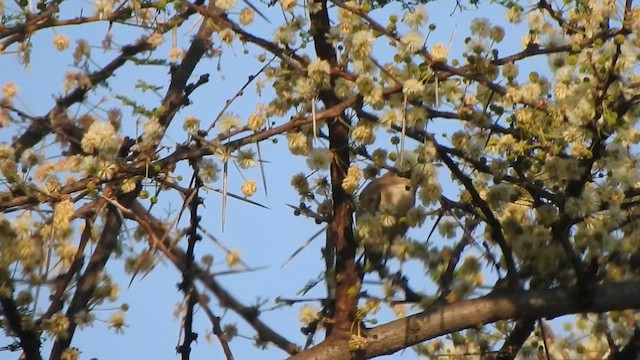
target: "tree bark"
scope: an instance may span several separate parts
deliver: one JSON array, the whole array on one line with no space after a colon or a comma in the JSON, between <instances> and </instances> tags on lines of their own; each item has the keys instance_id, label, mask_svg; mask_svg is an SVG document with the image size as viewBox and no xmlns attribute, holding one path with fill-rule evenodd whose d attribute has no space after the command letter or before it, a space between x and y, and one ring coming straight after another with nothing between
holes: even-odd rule
<instances>
[{"instance_id":1,"label":"tree bark","mask_svg":"<svg viewBox=\"0 0 640 360\"><path fill-rule=\"evenodd\" d=\"M491 294L480 298L447 305L436 306L425 311L372 328L364 333L367 337L367 344L363 350L363 358L373 358L378 356L391 354L416 344L453 332L501 320L529 318L553 318L564 315L582 312L592 312L596 313L640 308L640 281L629 281L619 283L595 285L591 295L593 302L587 305L579 298L580 291L575 287L546 290L522 291ZM291 357L292 360L327 359L350 359L352 354L348 351L347 341L325 341L307 351Z\"/></svg>"}]
</instances>

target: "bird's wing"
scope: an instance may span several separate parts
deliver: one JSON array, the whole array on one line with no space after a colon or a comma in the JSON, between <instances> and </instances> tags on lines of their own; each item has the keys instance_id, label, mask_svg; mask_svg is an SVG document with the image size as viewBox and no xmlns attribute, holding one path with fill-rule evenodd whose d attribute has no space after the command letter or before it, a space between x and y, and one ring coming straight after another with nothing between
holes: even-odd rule
<instances>
[{"instance_id":1,"label":"bird's wing","mask_svg":"<svg viewBox=\"0 0 640 360\"><path fill-rule=\"evenodd\" d=\"M359 197L360 203L360 207L363 211L372 213L376 211L379 207L381 200L381 191L378 191L379 184L377 183L371 182L364 188Z\"/></svg>"}]
</instances>

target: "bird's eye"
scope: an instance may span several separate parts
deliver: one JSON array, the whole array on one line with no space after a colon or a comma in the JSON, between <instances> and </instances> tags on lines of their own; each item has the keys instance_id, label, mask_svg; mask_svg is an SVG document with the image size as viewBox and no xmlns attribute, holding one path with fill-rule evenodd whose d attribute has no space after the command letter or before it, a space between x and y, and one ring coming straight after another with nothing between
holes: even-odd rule
<instances>
[{"instance_id":1,"label":"bird's eye","mask_svg":"<svg viewBox=\"0 0 640 360\"><path fill-rule=\"evenodd\" d=\"M406 187L405 185L405 190L408 191L412 190L411 189L411 186L407 185Z\"/></svg>"}]
</instances>

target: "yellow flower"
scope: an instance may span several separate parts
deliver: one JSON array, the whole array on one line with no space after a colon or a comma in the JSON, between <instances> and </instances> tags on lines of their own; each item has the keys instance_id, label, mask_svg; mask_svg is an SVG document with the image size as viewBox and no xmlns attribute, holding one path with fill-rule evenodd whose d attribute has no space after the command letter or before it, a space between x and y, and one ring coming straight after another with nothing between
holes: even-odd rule
<instances>
[{"instance_id":1,"label":"yellow flower","mask_svg":"<svg viewBox=\"0 0 640 360\"><path fill-rule=\"evenodd\" d=\"M111 123L95 120L97 121L92 122L87 131L82 138L80 144L84 153L101 155L105 157L109 157L114 156L117 152L121 142L120 137Z\"/></svg>"},{"instance_id":2,"label":"yellow flower","mask_svg":"<svg viewBox=\"0 0 640 360\"><path fill-rule=\"evenodd\" d=\"M241 25L248 25L253 22L254 18L254 12L251 8L247 7L245 7L241 12L240 14L239 21Z\"/></svg>"},{"instance_id":3,"label":"yellow flower","mask_svg":"<svg viewBox=\"0 0 640 360\"><path fill-rule=\"evenodd\" d=\"M123 311L119 311L115 313L111 315L111 316L108 320L108 326L109 328L113 328L118 333L123 333L123 328L127 326L125 322L125 314Z\"/></svg>"},{"instance_id":4,"label":"yellow flower","mask_svg":"<svg viewBox=\"0 0 640 360\"><path fill-rule=\"evenodd\" d=\"M355 352L364 349L367 343L367 339L359 335L353 334L352 334L350 339L348 343L348 347L349 351Z\"/></svg>"},{"instance_id":5,"label":"yellow flower","mask_svg":"<svg viewBox=\"0 0 640 360\"><path fill-rule=\"evenodd\" d=\"M402 44L406 47L406 51L410 54L413 54L417 52L422 49L425 41L424 37L417 31L406 33L401 39Z\"/></svg>"},{"instance_id":6,"label":"yellow flower","mask_svg":"<svg viewBox=\"0 0 640 360\"><path fill-rule=\"evenodd\" d=\"M259 131L264 125L266 121L266 116L262 113L257 112L251 114L248 119L247 125L251 130L255 131Z\"/></svg>"},{"instance_id":7,"label":"yellow flower","mask_svg":"<svg viewBox=\"0 0 640 360\"><path fill-rule=\"evenodd\" d=\"M163 127L156 118L152 118L143 123L143 131L142 138L145 143L154 143L159 142L164 134L164 129Z\"/></svg>"},{"instance_id":8,"label":"yellow flower","mask_svg":"<svg viewBox=\"0 0 640 360\"><path fill-rule=\"evenodd\" d=\"M308 155L311 149L310 144L310 139L304 134L300 132L293 132L287 134L288 145L290 150L292 154L297 155Z\"/></svg>"},{"instance_id":9,"label":"yellow flower","mask_svg":"<svg viewBox=\"0 0 640 360\"><path fill-rule=\"evenodd\" d=\"M132 191L135 190L136 186L136 182L137 183L135 178L128 178L122 181L121 190L124 192L122 193L127 193Z\"/></svg>"},{"instance_id":10,"label":"yellow flower","mask_svg":"<svg viewBox=\"0 0 640 360\"><path fill-rule=\"evenodd\" d=\"M241 189L242 192L245 197L250 197L256 193L257 189L256 182L253 180L246 180L242 186Z\"/></svg>"},{"instance_id":11,"label":"yellow flower","mask_svg":"<svg viewBox=\"0 0 640 360\"><path fill-rule=\"evenodd\" d=\"M69 40L66 36L58 34L54 36L53 42L54 46L58 51L62 51L68 48L69 46Z\"/></svg>"},{"instance_id":12,"label":"yellow flower","mask_svg":"<svg viewBox=\"0 0 640 360\"><path fill-rule=\"evenodd\" d=\"M249 149L250 150L240 150L238 151L237 160L238 166L243 169L246 169L252 167L256 165L255 154L253 150Z\"/></svg>"},{"instance_id":13,"label":"yellow flower","mask_svg":"<svg viewBox=\"0 0 640 360\"><path fill-rule=\"evenodd\" d=\"M2 96L8 99L11 99L16 96L18 89L17 85L16 84L12 82L8 82L3 85L2 90Z\"/></svg>"},{"instance_id":14,"label":"yellow flower","mask_svg":"<svg viewBox=\"0 0 640 360\"><path fill-rule=\"evenodd\" d=\"M218 33L218 36L221 42L228 44L232 43L235 37L235 33L232 30L228 29L224 29Z\"/></svg>"},{"instance_id":15,"label":"yellow flower","mask_svg":"<svg viewBox=\"0 0 640 360\"><path fill-rule=\"evenodd\" d=\"M375 141L376 137L374 131L374 124L371 122L363 120L360 120L357 125L353 130L351 134L352 139L356 142L366 145L370 145Z\"/></svg>"},{"instance_id":16,"label":"yellow flower","mask_svg":"<svg viewBox=\"0 0 640 360\"><path fill-rule=\"evenodd\" d=\"M341 185L344 190L348 193L353 194L358 187L359 181L362 176L362 170L356 166L353 166L348 169L347 176L343 180Z\"/></svg>"},{"instance_id":17,"label":"yellow flower","mask_svg":"<svg viewBox=\"0 0 640 360\"><path fill-rule=\"evenodd\" d=\"M76 246L67 243L63 243L56 247L56 253L61 261L64 268L68 268L72 262L75 256L77 250Z\"/></svg>"},{"instance_id":18,"label":"yellow flower","mask_svg":"<svg viewBox=\"0 0 640 360\"><path fill-rule=\"evenodd\" d=\"M216 0L215 3L216 6L223 10L228 10L233 9L236 5L236 0Z\"/></svg>"},{"instance_id":19,"label":"yellow flower","mask_svg":"<svg viewBox=\"0 0 640 360\"><path fill-rule=\"evenodd\" d=\"M439 42L434 45L431 49L431 53L434 61L441 62L445 62L447 58L448 54L448 50L446 46L442 43Z\"/></svg>"},{"instance_id":20,"label":"yellow flower","mask_svg":"<svg viewBox=\"0 0 640 360\"><path fill-rule=\"evenodd\" d=\"M43 328L51 335L59 339L63 339L68 336L69 320L67 317L60 313L55 313L50 319L43 321Z\"/></svg>"},{"instance_id":21,"label":"yellow flower","mask_svg":"<svg viewBox=\"0 0 640 360\"><path fill-rule=\"evenodd\" d=\"M200 121L194 116L187 116L184 121L183 126L183 130L187 131L187 133L192 134L194 134L199 130L200 126Z\"/></svg>"},{"instance_id":22,"label":"yellow flower","mask_svg":"<svg viewBox=\"0 0 640 360\"><path fill-rule=\"evenodd\" d=\"M236 250L233 250L228 252L225 259L229 268L234 268L238 267L241 261L241 257L240 252Z\"/></svg>"},{"instance_id":23,"label":"yellow flower","mask_svg":"<svg viewBox=\"0 0 640 360\"><path fill-rule=\"evenodd\" d=\"M283 10L287 11L288 12L293 12L294 8L296 4L296 0L282 0L281 3Z\"/></svg>"},{"instance_id":24,"label":"yellow flower","mask_svg":"<svg viewBox=\"0 0 640 360\"><path fill-rule=\"evenodd\" d=\"M407 79L403 84L403 93L408 96L417 95L424 91L425 87L422 81L415 79Z\"/></svg>"},{"instance_id":25,"label":"yellow flower","mask_svg":"<svg viewBox=\"0 0 640 360\"><path fill-rule=\"evenodd\" d=\"M405 304L397 304L393 306L393 310L395 314L398 318L403 317L406 315L406 309Z\"/></svg>"},{"instance_id":26,"label":"yellow flower","mask_svg":"<svg viewBox=\"0 0 640 360\"><path fill-rule=\"evenodd\" d=\"M110 161L100 161L99 166L98 172L97 174L100 179L105 180L109 180L114 176L116 171L117 171L117 165L114 163Z\"/></svg>"},{"instance_id":27,"label":"yellow flower","mask_svg":"<svg viewBox=\"0 0 640 360\"><path fill-rule=\"evenodd\" d=\"M217 181L218 177L218 174L220 170L216 163L215 163L210 159L202 159L199 164L200 169L198 174L201 179L204 183L209 183Z\"/></svg>"}]
</instances>

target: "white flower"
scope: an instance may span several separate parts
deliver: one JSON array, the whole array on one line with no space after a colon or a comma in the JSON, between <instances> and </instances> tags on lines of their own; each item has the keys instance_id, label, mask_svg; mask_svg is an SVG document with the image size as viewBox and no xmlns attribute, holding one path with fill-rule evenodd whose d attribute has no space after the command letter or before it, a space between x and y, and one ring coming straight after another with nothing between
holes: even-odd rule
<instances>
[{"instance_id":1,"label":"white flower","mask_svg":"<svg viewBox=\"0 0 640 360\"><path fill-rule=\"evenodd\" d=\"M0 146L0 160L13 160L15 157L15 149L10 145L6 143L1 143Z\"/></svg>"},{"instance_id":2,"label":"white flower","mask_svg":"<svg viewBox=\"0 0 640 360\"><path fill-rule=\"evenodd\" d=\"M420 6L415 8L412 12L406 12L403 17L402 21L406 24L412 29L416 29L423 25L427 23L429 19L428 14L424 7Z\"/></svg>"},{"instance_id":3,"label":"white flower","mask_svg":"<svg viewBox=\"0 0 640 360\"><path fill-rule=\"evenodd\" d=\"M367 30L360 30L353 34L351 41L351 50L352 54L355 59L359 59L366 58L370 56L372 50L372 46L375 40L375 37L371 31Z\"/></svg>"},{"instance_id":4,"label":"white flower","mask_svg":"<svg viewBox=\"0 0 640 360\"><path fill-rule=\"evenodd\" d=\"M80 172L85 176L96 176L101 169L98 159L94 156L83 156L80 166Z\"/></svg>"},{"instance_id":5,"label":"white flower","mask_svg":"<svg viewBox=\"0 0 640 360\"><path fill-rule=\"evenodd\" d=\"M114 1L112 0L97 0L94 4L94 14L98 16L101 20L106 18L112 14L114 5Z\"/></svg>"},{"instance_id":6,"label":"white flower","mask_svg":"<svg viewBox=\"0 0 640 360\"><path fill-rule=\"evenodd\" d=\"M356 226L356 232L358 236L360 241L370 244L378 243L378 239L382 240L382 227L380 222L378 218L370 213L365 213L357 217ZM380 241L380 243L384 243L384 241Z\"/></svg>"},{"instance_id":7,"label":"white flower","mask_svg":"<svg viewBox=\"0 0 640 360\"><path fill-rule=\"evenodd\" d=\"M353 90L356 85L353 81L349 80L340 77L335 80L334 90L337 96L341 99L345 99L349 97L353 96Z\"/></svg>"},{"instance_id":8,"label":"white flower","mask_svg":"<svg viewBox=\"0 0 640 360\"><path fill-rule=\"evenodd\" d=\"M415 79L407 79L403 84L403 94L407 95L408 96L416 95L424 91L425 87L422 81Z\"/></svg>"},{"instance_id":9,"label":"white flower","mask_svg":"<svg viewBox=\"0 0 640 360\"><path fill-rule=\"evenodd\" d=\"M198 174L201 180L206 183L216 182L218 178L218 174L220 170L216 163L215 163L210 159L202 159L199 163L199 172Z\"/></svg>"},{"instance_id":10,"label":"white flower","mask_svg":"<svg viewBox=\"0 0 640 360\"><path fill-rule=\"evenodd\" d=\"M447 58L448 54L448 49L443 43L439 42L438 41L431 49L431 54L433 58L434 61L441 62L445 62Z\"/></svg>"},{"instance_id":11,"label":"white flower","mask_svg":"<svg viewBox=\"0 0 640 360\"><path fill-rule=\"evenodd\" d=\"M112 124L108 122L96 121L91 124L81 140L81 145L83 152L90 154L98 154L105 157L109 157L115 154L120 146L121 140Z\"/></svg>"},{"instance_id":12,"label":"white flower","mask_svg":"<svg viewBox=\"0 0 640 360\"><path fill-rule=\"evenodd\" d=\"M310 186L308 181L306 177L303 173L298 173L292 177L291 184L294 189L301 195L305 195L309 193L310 189Z\"/></svg>"},{"instance_id":13,"label":"white flower","mask_svg":"<svg viewBox=\"0 0 640 360\"><path fill-rule=\"evenodd\" d=\"M164 128L155 117L146 121L143 125L143 133L142 138L144 142L152 143L159 142L164 134Z\"/></svg>"},{"instance_id":14,"label":"white flower","mask_svg":"<svg viewBox=\"0 0 640 360\"><path fill-rule=\"evenodd\" d=\"M498 43L499 43L503 40L505 35L505 29L499 26L495 26L490 29L489 36L492 40Z\"/></svg>"},{"instance_id":15,"label":"white flower","mask_svg":"<svg viewBox=\"0 0 640 360\"><path fill-rule=\"evenodd\" d=\"M538 32L542 31L542 29L545 23L544 17L541 11L536 11L534 10L529 14L528 19L528 24L530 29Z\"/></svg>"},{"instance_id":16,"label":"white flower","mask_svg":"<svg viewBox=\"0 0 640 360\"><path fill-rule=\"evenodd\" d=\"M308 76L317 84L321 84L327 80L330 73L330 65L328 61L316 58L308 65L307 70Z\"/></svg>"},{"instance_id":17,"label":"white flower","mask_svg":"<svg viewBox=\"0 0 640 360\"><path fill-rule=\"evenodd\" d=\"M169 52L168 56L170 61L170 62L174 63L181 59L184 55L184 54L183 50L177 47L173 47Z\"/></svg>"},{"instance_id":18,"label":"white flower","mask_svg":"<svg viewBox=\"0 0 640 360\"><path fill-rule=\"evenodd\" d=\"M232 9L236 6L237 1L235 0L215 0L215 5L221 9L221 10L226 11Z\"/></svg>"},{"instance_id":19,"label":"white flower","mask_svg":"<svg viewBox=\"0 0 640 360\"><path fill-rule=\"evenodd\" d=\"M468 41L466 45L468 50L475 53L479 54L487 51L488 50L488 46L485 40L478 38L473 38Z\"/></svg>"},{"instance_id":20,"label":"white flower","mask_svg":"<svg viewBox=\"0 0 640 360\"><path fill-rule=\"evenodd\" d=\"M509 22L514 23L520 23L521 20L522 10L519 6L515 5L510 7L509 7L506 13L506 17Z\"/></svg>"},{"instance_id":21,"label":"white flower","mask_svg":"<svg viewBox=\"0 0 640 360\"><path fill-rule=\"evenodd\" d=\"M251 149L247 149L249 150L240 150L238 151L237 160L236 160L240 168L245 169L252 167L256 165L256 160L254 159L255 155L255 152Z\"/></svg>"},{"instance_id":22,"label":"white flower","mask_svg":"<svg viewBox=\"0 0 640 360\"><path fill-rule=\"evenodd\" d=\"M242 127L242 123L239 117L233 113L225 112L218 121L218 127L219 131L223 133L233 130L237 130Z\"/></svg>"},{"instance_id":23,"label":"white flower","mask_svg":"<svg viewBox=\"0 0 640 360\"><path fill-rule=\"evenodd\" d=\"M282 26L277 29L274 36L274 39L276 43L287 46L295 45L296 36L296 32L288 26Z\"/></svg>"},{"instance_id":24,"label":"white flower","mask_svg":"<svg viewBox=\"0 0 640 360\"><path fill-rule=\"evenodd\" d=\"M300 310L299 314L299 318L302 324L306 326L310 325L313 322L318 319L318 309L315 308L308 304L303 306Z\"/></svg>"},{"instance_id":25,"label":"white flower","mask_svg":"<svg viewBox=\"0 0 640 360\"><path fill-rule=\"evenodd\" d=\"M200 122L196 117L192 116L187 116L184 121L183 126L183 130L190 134L194 134L199 130L200 126Z\"/></svg>"},{"instance_id":26,"label":"white flower","mask_svg":"<svg viewBox=\"0 0 640 360\"><path fill-rule=\"evenodd\" d=\"M368 92L364 93L364 101L375 109L380 110L384 104L383 101L383 88L378 85L374 85Z\"/></svg>"},{"instance_id":27,"label":"white flower","mask_svg":"<svg viewBox=\"0 0 640 360\"><path fill-rule=\"evenodd\" d=\"M321 148L317 149L313 149L307 158L306 162L308 166L311 170L327 170L331 164L332 160L332 155L330 150L325 148Z\"/></svg>"},{"instance_id":28,"label":"white flower","mask_svg":"<svg viewBox=\"0 0 640 360\"><path fill-rule=\"evenodd\" d=\"M401 123L402 115L401 111L398 109L389 109L383 113L380 118L381 125L382 124L383 124L387 127L391 127L393 125L398 125Z\"/></svg>"},{"instance_id":29,"label":"white flower","mask_svg":"<svg viewBox=\"0 0 640 360\"><path fill-rule=\"evenodd\" d=\"M401 41L405 46L408 53L413 54L417 52L422 49L425 41L423 36L418 32L414 31L406 34L402 37Z\"/></svg>"},{"instance_id":30,"label":"white flower","mask_svg":"<svg viewBox=\"0 0 640 360\"><path fill-rule=\"evenodd\" d=\"M305 100L309 100L313 99L316 95L316 87L310 78L305 77L301 77L296 80L295 84L292 89L297 96L298 97Z\"/></svg>"},{"instance_id":31,"label":"white flower","mask_svg":"<svg viewBox=\"0 0 640 360\"><path fill-rule=\"evenodd\" d=\"M54 46L58 51L62 51L68 48L70 43L68 37L65 36L60 34L58 34L54 36L53 42Z\"/></svg>"},{"instance_id":32,"label":"white flower","mask_svg":"<svg viewBox=\"0 0 640 360\"><path fill-rule=\"evenodd\" d=\"M484 18L476 18L472 20L470 27L471 33L482 37L487 37L489 34L490 29L491 25L489 19L482 17Z\"/></svg>"},{"instance_id":33,"label":"white flower","mask_svg":"<svg viewBox=\"0 0 640 360\"><path fill-rule=\"evenodd\" d=\"M505 64L502 68L502 75L506 78L512 80L510 79L515 79L518 75L519 74L518 65L517 65L512 62Z\"/></svg>"}]
</instances>

